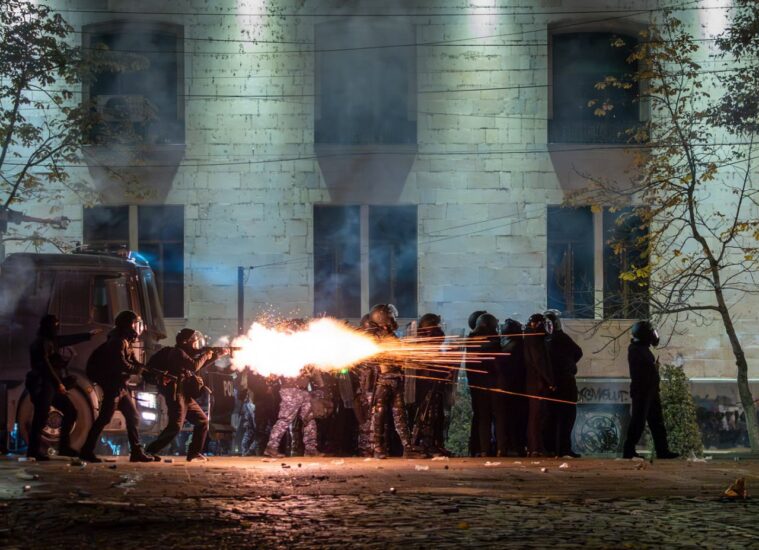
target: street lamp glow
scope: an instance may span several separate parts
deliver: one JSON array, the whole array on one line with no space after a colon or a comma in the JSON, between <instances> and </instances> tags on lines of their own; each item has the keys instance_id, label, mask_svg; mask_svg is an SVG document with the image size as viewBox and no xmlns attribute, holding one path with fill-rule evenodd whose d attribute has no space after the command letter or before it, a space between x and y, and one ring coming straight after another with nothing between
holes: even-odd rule
<instances>
[{"instance_id":1,"label":"street lamp glow","mask_svg":"<svg viewBox=\"0 0 759 550\"><path fill-rule=\"evenodd\" d=\"M701 9L699 13L700 22L704 32L704 36L712 38L717 36L722 33L727 29L729 20L728 13L731 6L730 2L723 0L701 0Z\"/></svg>"}]
</instances>

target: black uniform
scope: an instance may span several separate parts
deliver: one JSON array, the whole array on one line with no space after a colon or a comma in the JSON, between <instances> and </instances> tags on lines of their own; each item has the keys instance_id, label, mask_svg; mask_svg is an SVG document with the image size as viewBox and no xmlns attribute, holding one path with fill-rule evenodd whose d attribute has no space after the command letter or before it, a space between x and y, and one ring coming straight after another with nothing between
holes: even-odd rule
<instances>
[{"instance_id":1,"label":"black uniform","mask_svg":"<svg viewBox=\"0 0 759 550\"><path fill-rule=\"evenodd\" d=\"M103 396L101 409L89 432L80 454L84 459L95 461L94 451L103 430L113 417L114 412L118 409L124 416L131 454L142 454L138 433L139 417L135 402L126 384L131 375L138 374L142 371L142 365L133 354L132 343L136 337L122 329L116 328L109 333L103 353L102 380L98 382L103 391Z\"/></svg>"},{"instance_id":2,"label":"black uniform","mask_svg":"<svg viewBox=\"0 0 759 550\"><path fill-rule=\"evenodd\" d=\"M445 447L445 409L448 391L455 373L453 370L447 371L428 370L423 372L423 376L433 379L416 379L416 392L419 405L416 412L411 444L419 444L428 454L449 454ZM440 346L445 335L439 326L427 327L422 326L418 329L417 337L428 338L441 338Z\"/></svg>"},{"instance_id":3,"label":"black uniform","mask_svg":"<svg viewBox=\"0 0 759 550\"><path fill-rule=\"evenodd\" d=\"M277 419L277 403L279 399L278 390L278 385L274 379L268 378L250 370L247 374L247 383L248 393L252 392L254 408L254 441L251 448L253 454L257 456L262 455L268 443L271 431Z\"/></svg>"},{"instance_id":4,"label":"black uniform","mask_svg":"<svg viewBox=\"0 0 759 550\"><path fill-rule=\"evenodd\" d=\"M577 368L577 363L583 356L582 349L562 330L555 330L547 340L556 389L553 395L555 398L576 403L578 396L578 392L576 380ZM550 451L560 456L573 455L571 437L577 413L576 405L552 402L548 402L545 408L549 411L550 425L548 431L552 436L550 441L545 441Z\"/></svg>"},{"instance_id":5,"label":"black uniform","mask_svg":"<svg viewBox=\"0 0 759 550\"><path fill-rule=\"evenodd\" d=\"M473 454L483 456L492 455L491 444L494 423L497 447L506 442L506 433L505 414L501 397L497 392L489 391L497 386L496 379L498 367L498 355L490 359L479 360L468 365L467 373L467 380L469 385L473 412L472 431L471 437ZM501 352L499 335L491 335L488 339L472 351L483 354ZM470 337L480 336L477 330L471 332ZM473 372L473 370L480 371L486 372Z\"/></svg>"},{"instance_id":6,"label":"black uniform","mask_svg":"<svg viewBox=\"0 0 759 550\"><path fill-rule=\"evenodd\" d=\"M209 361L213 359L213 352L202 353L196 358L190 357L186 351L178 347L164 347L151 359L150 366L177 378L159 386L168 410L168 424L155 440L146 447L146 451L151 454L158 453L170 443L181 430L186 419L194 426L192 439L187 452L188 457L196 456L203 450L209 427L208 417L198 403L184 390L182 382L188 377L193 375Z\"/></svg>"},{"instance_id":7,"label":"black uniform","mask_svg":"<svg viewBox=\"0 0 759 550\"><path fill-rule=\"evenodd\" d=\"M521 335L522 327L517 321L506 320L503 332L507 335L501 341L502 351L507 354L499 363L499 367L497 371L497 387L508 392L523 394L525 390L524 340ZM506 419L506 431L505 440L501 446L499 443L499 453L503 455L511 451L520 456L525 455L526 443L526 434L529 404L527 398L518 395L500 394L501 407Z\"/></svg>"},{"instance_id":8,"label":"black uniform","mask_svg":"<svg viewBox=\"0 0 759 550\"><path fill-rule=\"evenodd\" d=\"M62 388L66 375L66 362L59 353L60 348L77 344L91 339L91 333L83 333L61 336L40 334L32 343L30 347L31 370L26 377L26 387L34 407L33 419L29 437L27 457L41 457L40 446L42 432L48 420L50 407L53 406L61 412L63 416L60 432L59 453L65 455L74 455L75 453L70 447L70 434L77 417L76 410Z\"/></svg>"},{"instance_id":9,"label":"black uniform","mask_svg":"<svg viewBox=\"0 0 759 550\"><path fill-rule=\"evenodd\" d=\"M647 421L653 438L657 456L661 458L668 458L671 454L668 447L666 430L664 424L659 392L660 379L656 360L647 342L632 342L628 348L628 359L631 382L630 393L632 402L631 409L631 418L624 446L624 457L629 458L635 456L635 446L641 437Z\"/></svg>"},{"instance_id":10,"label":"black uniform","mask_svg":"<svg viewBox=\"0 0 759 550\"><path fill-rule=\"evenodd\" d=\"M548 396L554 386L553 373L545 340L545 333L543 329L533 330L528 328L525 332L524 353L526 372L525 393L535 396ZM545 411L545 404L543 400L531 398L529 404L527 434L528 452L535 454L545 454L545 448L543 438L546 418Z\"/></svg>"}]
</instances>

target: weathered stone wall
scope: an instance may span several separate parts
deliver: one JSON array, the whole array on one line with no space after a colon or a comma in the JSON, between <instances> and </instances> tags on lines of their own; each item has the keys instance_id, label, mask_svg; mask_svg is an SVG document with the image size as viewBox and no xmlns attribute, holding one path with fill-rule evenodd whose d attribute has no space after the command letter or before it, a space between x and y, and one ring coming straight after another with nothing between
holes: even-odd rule
<instances>
[{"instance_id":1,"label":"weathered stone wall","mask_svg":"<svg viewBox=\"0 0 759 550\"><path fill-rule=\"evenodd\" d=\"M62 13L77 26L112 19L154 20L184 25L186 153L164 202L185 205L185 320L180 321L215 336L236 331L237 305L236 266L256 266L246 281L246 313L248 322L270 310L282 315L311 315L313 308L312 205L330 202L330 195L314 153L314 26L328 17L292 17L294 13L410 13L416 26L418 81L418 152L398 202L418 204L419 252L419 312L442 312L451 333L462 331L470 311L486 308L500 318L513 317L522 320L546 307L546 205L562 203L565 189L578 183L576 165L612 174L624 168L624 153L574 149L548 152L546 120L550 113L549 28L584 28L581 23L605 29L630 30L645 24L647 14L628 12L656 2L543 0L512 7L465 7L454 1L403 3L370 2L308 4L298 0L176 1L171 2L68 0L59 6L107 11L111 13ZM663 359L681 352L690 376L732 376L733 370L729 347L717 324L689 327L688 334L677 337ZM567 328L585 347L581 376L626 376L625 353L613 353L614 345L596 354L615 327L590 336L591 321L568 321ZM759 344L753 334L753 307L739 324L750 355L754 375L759 376ZM74 221L64 236L73 241L82 239L82 206L75 196L68 197L62 211ZM627 11L603 17L589 12L602 9ZM88 171L80 168L76 173L88 179Z\"/></svg>"}]
</instances>

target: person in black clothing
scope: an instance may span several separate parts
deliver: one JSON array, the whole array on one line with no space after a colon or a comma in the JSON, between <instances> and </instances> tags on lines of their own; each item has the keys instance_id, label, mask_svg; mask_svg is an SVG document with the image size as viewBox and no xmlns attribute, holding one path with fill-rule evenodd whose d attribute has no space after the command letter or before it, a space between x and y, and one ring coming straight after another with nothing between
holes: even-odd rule
<instances>
[{"instance_id":1,"label":"person in black clothing","mask_svg":"<svg viewBox=\"0 0 759 550\"><path fill-rule=\"evenodd\" d=\"M172 377L164 379L158 387L165 400L168 411L168 423L162 432L146 448L147 454L156 454L168 445L179 434L186 419L194 426L192 439L187 452L187 461L206 459L201 453L208 433L209 421L203 410L185 386L185 382L208 363L215 360L226 352L219 353L209 350L203 350L204 339L201 333L189 328L184 328L176 335L176 347L164 347L151 358L149 366Z\"/></svg>"},{"instance_id":2,"label":"person in black clothing","mask_svg":"<svg viewBox=\"0 0 759 550\"><path fill-rule=\"evenodd\" d=\"M630 422L624 446L623 457L628 459L638 457L635 448L644 430L647 421L654 441L657 458L664 459L676 458L680 456L669 450L666 430L664 424L659 392L659 382L658 361L650 350L651 346L656 347L659 342L658 333L649 321L638 321L632 326L631 333L632 338L628 350L628 360L631 380L630 395L632 401Z\"/></svg>"},{"instance_id":3,"label":"person in black clothing","mask_svg":"<svg viewBox=\"0 0 759 550\"><path fill-rule=\"evenodd\" d=\"M477 419L472 428L474 432L471 436L477 440L478 456L489 456L491 452L491 442L494 423L496 446L498 452L505 454L506 433L505 412L500 394L489 390L497 387L496 379L499 368L500 355L494 355L490 358L481 359L468 365L467 376L473 408L473 416ZM500 354L501 350L497 319L489 313L483 313L477 320L475 328L470 334L470 338L477 338L481 340L472 350L484 355L491 354Z\"/></svg>"},{"instance_id":4,"label":"person in black clothing","mask_svg":"<svg viewBox=\"0 0 759 550\"><path fill-rule=\"evenodd\" d=\"M60 353L61 348L74 345L88 340L100 330L95 330L84 333L59 336L60 324L59 319L54 315L45 315L40 322L37 336L30 346L30 357L31 369L26 377L26 387L34 407L33 418L29 436L27 456L38 461L50 460L48 455L42 453L40 448L42 432L48 420L50 407L53 406L61 412L63 416L60 433L59 446L59 454L63 456L77 456L78 452L70 447L70 434L77 417L76 409L67 396L68 391L65 385L67 362Z\"/></svg>"},{"instance_id":5,"label":"person in black clothing","mask_svg":"<svg viewBox=\"0 0 759 550\"><path fill-rule=\"evenodd\" d=\"M502 325L501 330L501 349L506 354L499 363L499 368L497 372L497 387L504 391L524 394L525 388L524 340L522 334L523 328L520 322L513 319L506 319ZM519 456L526 456L526 433L529 404L526 397L499 393L501 404L499 408L504 411L506 425L505 441L500 445L499 454L505 457L511 450Z\"/></svg>"},{"instance_id":6,"label":"person in black clothing","mask_svg":"<svg viewBox=\"0 0 759 550\"><path fill-rule=\"evenodd\" d=\"M421 372L425 378L416 379L416 390L419 406L417 410L412 435L412 442L421 446L427 454L442 456L447 456L451 454L445 448L445 411L446 393L455 375L454 371L429 370ZM416 334L416 338L427 339L429 345L436 344L443 347L445 334L441 325L441 316L431 313L427 313L420 318Z\"/></svg>"},{"instance_id":7,"label":"person in black clothing","mask_svg":"<svg viewBox=\"0 0 759 550\"><path fill-rule=\"evenodd\" d=\"M139 316L132 311L126 310L118 314L114 322L115 326L109 334L97 366L99 373L98 380L92 380L102 387L103 397L100 411L88 434L79 456L84 460L95 463L102 462L94 453L100 435L105 427L112 419L114 412L118 409L124 416L130 448L130 462L149 462L160 459L146 454L140 444L138 431L139 415L133 397L125 384L131 375L142 373L143 366L134 355L133 345L143 332L143 323ZM101 348L97 348L92 354L97 354Z\"/></svg>"},{"instance_id":8,"label":"person in black clothing","mask_svg":"<svg viewBox=\"0 0 759 550\"><path fill-rule=\"evenodd\" d=\"M552 366L556 390L552 396L559 399L576 403L578 398L578 392L576 380L577 364L583 355L582 350L567 333L563 331L559 310L549 310L544 313L546 319L552 323L554 329L546 341ZM576 404L550 402L546 404L550 425L548 432L552 436L550 442L546 442L552 452L559 456L581 457L572 450L572 432L577 414Z\"/></svg>"},{"instance_id":9,"label":"person in black clothing","mask_svg":"<svg viewBox=\"0 0 759 550\"><path fill-rule=\"evenodd\" d=\"M524 353L526 370L525 393L538 397L550 396L556 389L553 376L553 371L545 339L550 335L551 328L542 314L536 313L530 317L524 331ZM545 403L542 399L529 398L529 406L527 434L528 454L535 457L542 456L546 453L544 442L544 433L546 422Z\"/></svg>"},{"instance_id":10,"label":"person in black clothing","mask_svg":"<svg viewBox=\"0 0 759 550\"><path fill-rule=\"evenodd\" d=\"M479 431L479 426L478 411L480 407L475 404L475 401L480 394L472 394L470 390L470 396L472 412L469 443L469 452L470 456L480 456ZM488 312L484 310L476 310L469 315L468 320L468 325L471 331L475 330L478 318L482 315ZM469 380L468 374L466 379Z\"/></svg>"}]
</instances>

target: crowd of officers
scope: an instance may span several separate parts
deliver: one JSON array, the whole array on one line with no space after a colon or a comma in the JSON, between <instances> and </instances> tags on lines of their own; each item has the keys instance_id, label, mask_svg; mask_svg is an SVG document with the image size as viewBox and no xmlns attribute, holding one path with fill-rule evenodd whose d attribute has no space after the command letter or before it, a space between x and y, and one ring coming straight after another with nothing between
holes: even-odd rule
<instances>
[{"instance_id":1,"label":"crowd of officers","mask_svg":"<svg viewBox=\"0 0 759 550\"><path fill-rule=\"evenodd\" d=\"M380 360L361 364L337 374L306 367L295 377L265 377L248 369L238 374L239 417L238 444L241 455L288 456L356 455L379 458L390 456L423 457L448 455L445 445L459 373L457 368L432 370ZM77 415L67 396L66 363L60 349L91 339L97 332L60 336L58 319L47 314L30 349L31 369L25 382L35 408L27 455L41 461L50 458L40 450L40 438L52 404L63 414L59 454L99 463L95 450L103 430L117 409L124 415L132 462L160 461L159 454L179 435L186 420L194 427L186 454L188 461L202 460L210 420L197 402L204 385L198 371L230 352L226 348L207 348L201 333L185 328L176 335L176 345L162 348L144 365L137 360L133 347L143 332L142 320L132 311L119 313L105 343L96 348L87 362L87 376L103 388L102 406L80 451L71 448L68 437ZM563 329L558 310L533 314L525 325L509 318L502 323L488 311L474 311L467 320L471 330L463 363L471 398L472 415L469 448L470 456L580 456L572 449L572 432L576 417L577 385L575 378L582 350ZM668 448L659 399L657 363L650 349L658 344L658 335L650 323L643 321L634 324L628 355L631 378L632 416L623 453L626 458L636 457L635 447L648 421L659 458L677 457ZM141 446L138 432L139 414L127 382L136 373L157 386L166 403L169 418L165 429L146 447ZM390 304L378 304L362 318L359 330L380 341L398 338L397 310ZM429 312L407 330L415 337L447 346L441 316ZM298 331L306 322L294 319L278 327L282 330Z\"/></svg>"}]
</instances>

